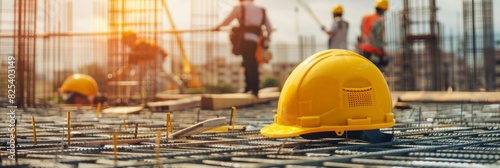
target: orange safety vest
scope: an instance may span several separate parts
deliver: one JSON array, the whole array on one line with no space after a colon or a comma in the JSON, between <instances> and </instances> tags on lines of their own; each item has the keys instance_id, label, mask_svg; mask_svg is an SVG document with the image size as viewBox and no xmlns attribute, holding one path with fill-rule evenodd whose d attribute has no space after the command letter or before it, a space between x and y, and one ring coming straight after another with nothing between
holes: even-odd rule
<instances>
[{"instance_id":1,"label":"orange safety vest","mask_svg":"<svg viewBox=\"0 0 500 168\"><path fill-rule=\"evenodd\" d=\"M359 47L362 51L367 52L374 53L380 55L382 54L382 49L380 48L375 47L374 44L375 43L372 38L372 36L375 36L371 34L375 22L379 21L383 22L383 18L379 15L376 13L372 14L364 15L361 27L362 35L361 44L360 42Z\"/></svg>"}]
</instances>

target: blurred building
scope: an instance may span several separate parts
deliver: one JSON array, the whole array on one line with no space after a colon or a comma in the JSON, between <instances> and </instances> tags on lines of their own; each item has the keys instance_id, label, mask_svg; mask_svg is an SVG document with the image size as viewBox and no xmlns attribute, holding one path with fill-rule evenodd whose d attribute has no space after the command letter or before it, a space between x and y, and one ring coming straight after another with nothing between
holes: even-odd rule
<instances>
[{"instance_id":1,"label":"blurred building","mask_svg":"<svg viewBox=\"0 0 500 168\"><path fill-rule=\"evenodd\" d=\"M244 87L244 73L240 62L229 62L223 57L216 57L212 59L205 64L195 65L195 67L198 71L201 81L207 81L203 84L210 84L215 85L213 84L228 83L236 88L240 88Z\"/></svg>"},{"instance_id":2,"label":"blurred building","mask_svg":"<svg viewBox=\"0 0 500 168\"><path fill-rule=\"evenodd\" d=\"M272 64L272 71L271 69L272 75L270 76L273 76L279 80L282 85L283 85L288 77L295 68L300 62L278 62Z\"/></svg>"},{"instance_id":3,"label":"blurred building","mask_svg":"<svg viewBox=\"0 0 500 168\"><path fill-rule=\"evenodd\" d=\"M493 28L493 10L492 8L493 4L492 0L463 0L463 13L464 35L464 42L463 46L464 50L465 67L468 73L465 74L469 79L467 83L468 90L473 90L484 89L491 91L498 87L496 83L496 68L494 35Z\"/></svg>"},{"instance_id":4,"label":"blurred building","mask_svg":"<svg viewBox=\"0 0 500 168\"><path fill-rule=\"evenodd\" d=\"M436 13L437 9L435 0L405 0L401 18L401 22L403 27L402 32L403 53L401 62L402 70L399 74L401 82L400 89L405 90L443 90L446 88L444 80L444 69L443 58L439 47L440 43L439 38L439 23L436 18Z\"/></svg>"}]
</instances>

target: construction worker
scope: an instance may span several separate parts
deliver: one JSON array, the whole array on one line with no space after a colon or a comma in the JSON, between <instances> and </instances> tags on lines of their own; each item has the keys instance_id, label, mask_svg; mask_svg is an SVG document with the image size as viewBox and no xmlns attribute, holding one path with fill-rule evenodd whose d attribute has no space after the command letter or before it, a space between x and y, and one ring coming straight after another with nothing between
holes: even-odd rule
<instances>
[{"instance_id":1,"label":"construction worker","mask_svg":"<svg viewBox=\"0 0 500 168\"><path fill-rule=\"evenodd\" d=\"M181 80L176 76L169 73L163 70L162 65L164 61L167 56L167 52L157 45L149 40L143 39L138 38L136 33L131 30L127 30L122 33L122 43L130 49L130 53L128 55L128 60L123 66L113 73L108 75L108 80L117 80L120 76L122 77L127 74L124 73L128 71L128 75L136 75L139 77L139 81L149 78L151 82L152 81L159 82L161 86L165 80L156 80L160 77L165 79L170 82L171 85L168 85L172 88L179 89L182 94L185 89L185 87L182 80ZM142 87L147 85L151 85L151 83L142 83ZM144 87L148 90L155 90L150 87ZM160 85L156 85L157 87Z\"/></svg>"},{"instance_id":2,"label":"construction worker","mask_svg":"<svg viewBox=\"0 0 500 168\"><path fill-rule=\"evenodd\" d=\"M349 23L342 19L343 11L343 6L339 4L335 4L332 9L332 13L334 22L333 23L330 30L326 30L324 26L320 27L324 32L328 34L329 37L328 44L329 49L347 49L347 35L348 31Z\"/></svg>"},{"instance_id":3,"label":"construction worker","mask_svg":"<svg viewBox=\"0 0 500 168\"><path fill-rule=\"evenodd\" d=\"M95 103L103 103L106 99L106 97L101 95L98 91L98 87L97 83L91 76L83 74L73 74L65 79L65 80L59 89L59 91L65 104L91 105Z\"/></svg>"},{"instance_id":4,"label":"construction worker","mask_svg":"<svg viewBox=\"0 0 500 168\"><path fill-rule=\"evenodd\" d=\"M245 93L250 91L256 97L258 97L259 83L259 76L258 63L255 57L258 42L260 37L262 37L268 41L270 41L271 32L272 28L269 20L263 7L254 4L254 0L239 0L240 5L234 7L232 11L221 24L214 29L217 31L221 28L219 27L228 26L233 20L237 19L240 24L240 27L243 27L243 39L241 45L242 46L241 51L243 59L243 63L242 64L245 70ZM264 34L261 27L265 25L266 33ZM265 46L266 48L269 46Z\"/></svg>"},{"instance_id":5,"label":"construction worker","mask_svg":"<svg viewBox=\"0 0 500 168\"><path fill-rule=\"evenodd\" d=\"M388 0L376 0L374 4L376 12L372 14L364 15L361 26L361 41L359 45L359 48L361 52L360 54L373 62L379 69L386 66L388 62L384 50L384 41L385 35L384 30L385 32L384 20L383 15L388 8Z\"/></svg>"},{"instance_id":6,"label":"construction worker","mask_svg":"<svg viewBox=\"0 0 500 168\"><path fill-rule=\"evenodd\" d=\"M108 75L108 78L115 79L119 76L123 75L124 72L129 70L133 64L143 68L152 69L156 68L162 64L164 58L168 55L167 52L152 42L145 39L139 39L134 31L130 30L122 32L122 43L126 46L130 48L130 52L128 58L128 62L116 71L115 73Z\"/></svg>"}]
</instances>

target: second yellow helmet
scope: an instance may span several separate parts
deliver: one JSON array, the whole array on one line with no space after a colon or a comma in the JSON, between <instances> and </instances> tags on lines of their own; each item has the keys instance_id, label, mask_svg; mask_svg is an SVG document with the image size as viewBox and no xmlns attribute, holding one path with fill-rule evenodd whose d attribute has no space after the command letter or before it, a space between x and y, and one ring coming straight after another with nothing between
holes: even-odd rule
<instances>
[{"instance_id":1,"label":"second yellow helmet","mask_svg":"<svg viewBox=\"0 0 500 168\"><path fill-rule=\"evenodd\" d=\"M334 5L332 9L332 13L335 14L343 14L343 6L340 4L334 4Z\"/></svg>"},{"instance_id":2,"label":"second yellow helmet","mask_svg":"<svg viewBox=\"0 0 500 168\"><path fill-rule=\"evenodd\" d=\"M386 10L388 9L389 3L388 5L388 0L376 0L374 4L375 7L378 8L379 8L385 11Z\"/></svg>"},{"instance_id":3,"label":"second yellow helmet","mask_svg":"<svg viewBox=\"0 0 500 168\"><path fill-rule=\"evenodd\" d=\"M74 74L70 76L69 76L63 83L59 90L62 92L75 92L80 94L86 96L96 95L98 91L98 87L97 83L91 76L83 74Z\"/></svg>"}]
</instances>

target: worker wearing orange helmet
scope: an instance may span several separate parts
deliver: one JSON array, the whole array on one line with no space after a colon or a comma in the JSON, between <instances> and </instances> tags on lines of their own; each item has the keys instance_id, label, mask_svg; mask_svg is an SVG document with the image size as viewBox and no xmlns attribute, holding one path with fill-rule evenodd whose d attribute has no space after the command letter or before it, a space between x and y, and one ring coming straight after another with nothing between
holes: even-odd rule
<instances>
[{"instance_id":1,"label":"worker wearing orange helmet","mask_svg":"<svg viewBox=\"0 0 500 168\"><path fill-rule=\"evenodd\" d=\"M331 49L347 49L347 38L349 23L345 21L342 17L343 13L344 13L343 6L340 4L335 4L332 9L332 13L334 22L333 23L330 30L326 30L324 26L320 27L324 32L328 34L329 38L328 43L328 48Z\"/></svg>"},{"instance_id":2,"label":"worker wearing orange helmet","mask_svg":"<svg viewBox=\"0 0 500 168\"><path fill-rule=\"evenodd\" d=\"M385 29L383 16L385 12L388 8L388 0L376 0L374 4L376 12L371 14L365 15L363 18L361 26L361 37L359 47L361 54L362 55L373 62L377 67L381 68L386 66L388 62L387 56L385 55L384 48Z\"/></svg>"},{"instance_id":3,"label":"worker wearing orange helmet","mask_svg":"<svg viewBox=\"0 0 500 168\"><path fill-rule=\"evenodd\" d=\"M102 103L107 99L98 92L98 86L96 81L91 76L83 74L73 74L65 79L65 80L59 89L60 94L61 93L64 103L69 104L88 105L92 105L95 103Z\"/></svg>"}]
</instances>

